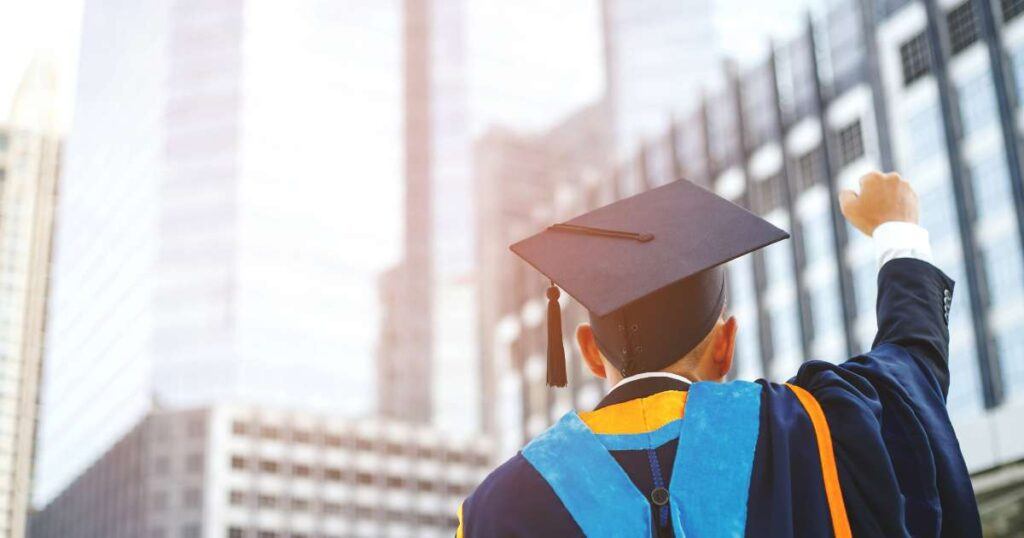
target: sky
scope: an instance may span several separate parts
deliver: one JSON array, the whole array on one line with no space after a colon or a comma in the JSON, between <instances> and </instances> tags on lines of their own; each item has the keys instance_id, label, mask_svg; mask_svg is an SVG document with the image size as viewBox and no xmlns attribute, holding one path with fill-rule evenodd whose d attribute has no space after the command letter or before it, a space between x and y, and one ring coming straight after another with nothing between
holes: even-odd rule
<instances>
[{"instance_id":1,"label":"sky","mask_svg":"<svg viewBox=\"0 0 1024 538\"><path fill-rule=\"evenodd\" d=\"M0 0L0 123L7 121L11 101L23 74L33 58L39 55L49 57L56 65L59 77L58 81L61 109L59 113L65 128L69 125L73 99L73 87L83 0Z\"/></svg>"},{"instance_id":2,"label":"sky","mask_svg":"<svg viewBox=\"0 0 1024 538\"><path fill-rule=\"evenodd\" d=\"M572 110L598 98L602 89L599 0L520 0L513 2L502 0L468 0L471 85L474 130L478 132L491 123L499 123L524 130L539 130L554 123ZM69 126L71 118L80 21L84 0L0 0L0 121L6 120L11 99L24 70L35 55L49 55L55 62L59 70L64 123ZM825 0L773 0L770 4L757 0L716 0L716 23L727 53L744 61L752 61L763 56L768 36L794 33L803 23L803 10Z\"/></svg>"}]
</instances>

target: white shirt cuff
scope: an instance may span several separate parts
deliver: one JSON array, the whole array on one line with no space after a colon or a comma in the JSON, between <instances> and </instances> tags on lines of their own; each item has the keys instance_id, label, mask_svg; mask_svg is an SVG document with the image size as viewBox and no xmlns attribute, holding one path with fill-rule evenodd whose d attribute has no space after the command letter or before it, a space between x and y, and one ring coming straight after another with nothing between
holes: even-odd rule
<instances>
[{"instance_id":1,"label":"white shirt cuff","mask_svg":"<svg viewBox=\"0 0 1024 538\"><path fill-rule=\"evenodd\" d=\"M876 227L872 235L877 264L880 269L886 262L896 258L915 258L932 264L932 254L928 231L917 224L899 221L889 221Z\"/></svg>"}]
</instances>

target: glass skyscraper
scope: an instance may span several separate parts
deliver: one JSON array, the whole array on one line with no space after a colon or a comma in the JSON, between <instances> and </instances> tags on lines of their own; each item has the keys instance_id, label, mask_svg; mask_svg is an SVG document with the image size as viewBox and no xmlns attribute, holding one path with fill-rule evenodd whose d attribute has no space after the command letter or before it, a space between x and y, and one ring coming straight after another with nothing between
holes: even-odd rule
<instances>
[{"instance_id":1,"label":"glass skyscraper","mask_svg":"<svg viewBox=\"0 0 1024 538\"><path fill-rule=\"evenodd\" d=\"M140 3L91 0L85 2L75 116L59 187L36 478L35 502L45 504L151 410L232 401L360 413L371 411L365 390L372 385L372 341L377 300L366 281L376 270L363 253L380 245L379 203L359 192L361 182L390 183L399 176L400 151L392 142L400 136L400 10L397 2L304 0L285 4L231 0Z\"/></svg>"},{"instance_id":2,"label":"glass skyscraper","mask_svg":"<svg viewBox=\"0 0 1024 538\"><path fill-rule=\"evenodd\" d=\"M56 99L57 77L53 64L37 58L25 73L13 101L8 125L0 127L0 536L18 538L25 536L31 478L35 449L39 380L43 346L54 206L61 148L59 127L54 109Z\"/></svg>"},{"instance_id":3,"label":"glass skyscraper","mask_svg":"<svg viewBox=\"0 0 1024 538\"><path fill-rule=\"evenodd\" d=\"M467 83L466 6L463 0L404 0L405 170L405 229L403 261L382 275L380 289L385 317L378 350L378 410L386 417L422 423L433 423L445 431L465 435L480 431L482 419L481 369L475 307L478 289L472 174L472 146Z\"/></svg>"}]
</instances>

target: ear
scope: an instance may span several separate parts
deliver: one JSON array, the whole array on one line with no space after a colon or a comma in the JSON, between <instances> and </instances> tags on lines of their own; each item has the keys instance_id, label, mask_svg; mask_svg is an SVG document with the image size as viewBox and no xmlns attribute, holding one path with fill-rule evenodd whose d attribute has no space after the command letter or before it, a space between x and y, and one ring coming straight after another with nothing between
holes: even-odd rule
<instances>
[{"instance_id":1,"label":"ear","mask_svg":"<svg viewBox=\"0 0 1024 538\"><path fill-rule=\"evenodd\" d=\"M735 317L730 316L722 326L719 338L716 339L713 354L715 372L719 378L724 378L728 373L732 366L735 347L735 343L738 326Z\"/></svg>"},{"instance_id":2,"label":"ear","mask_svg":"<svg viewBox=\"0 0 1024 538\"><path fill-rule=\"evenodd\" d=\"M577 327L576 334L577 343L584 361L591 372L599 378L605 379L607 375L602 357L597 345L591 326L586 323L582 323Z\"/></svg>"}]
</instances>

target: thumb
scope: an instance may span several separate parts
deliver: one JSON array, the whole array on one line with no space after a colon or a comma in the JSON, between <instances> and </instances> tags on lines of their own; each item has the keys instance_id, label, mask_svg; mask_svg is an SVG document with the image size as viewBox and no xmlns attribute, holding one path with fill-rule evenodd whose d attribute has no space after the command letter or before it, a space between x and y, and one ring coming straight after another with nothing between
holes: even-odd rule
<instances>
[{"instance_id":1,"label":"thumb","mask_svg":"<svg viewBox=\"0 0 1024 538\"><path fill-rule=\"evenodd\" d=\"M838 197L841 211L844 215L848 215L848 210L859 198L858 194L849 189L845 189L840 192Z\"/></svg>"}]
</instances>

